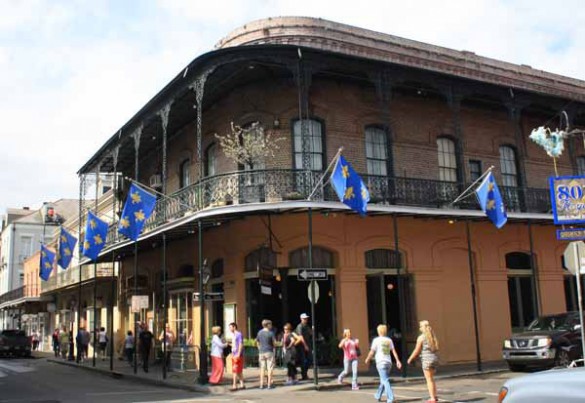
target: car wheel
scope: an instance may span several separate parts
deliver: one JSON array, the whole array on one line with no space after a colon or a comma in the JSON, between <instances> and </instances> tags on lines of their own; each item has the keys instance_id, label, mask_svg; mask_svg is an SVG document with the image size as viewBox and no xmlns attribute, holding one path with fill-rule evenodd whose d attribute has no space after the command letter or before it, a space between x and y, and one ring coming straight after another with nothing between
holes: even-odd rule
<instances>
[{"instance_id":1,"label":"car wheel","mask_svg":"<svg viewBox=\"0 0 585 403\"><path fill-rule=\"evenodd\" d=\"M510 371L516 372L521 371L525 369L525 365L517 364L508 363L508 364Z\"/></svg>"},{"instance_id":2,"label":"car wheel","mask_svg":"<svg viewBox=\"0 0 585 403\"><path fill-rule=\"evenodd\" d=\"M554 363L555 368L556 367L568 367L571 362L570 356L569 356L568 352L561 348L559 348L556 355Z\"/></svg>"}]
</instances>

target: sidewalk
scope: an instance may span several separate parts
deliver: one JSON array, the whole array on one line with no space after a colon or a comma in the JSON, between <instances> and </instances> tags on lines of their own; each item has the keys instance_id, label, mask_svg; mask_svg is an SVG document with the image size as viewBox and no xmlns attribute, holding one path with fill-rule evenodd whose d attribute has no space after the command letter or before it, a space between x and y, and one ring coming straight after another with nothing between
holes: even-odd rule
<instances>
[{"instance_id":1,"label":"sidewalk","mask_svg":"<svg viewBox=\"0 0 585 403\"><path fill-rule=\"evenodd\" d=\"M82 370L92 371L105 375L153 385L183 389L206 394L221 394L230 392L231 384L231 374L226 374L222 385L215 386L198 384L197 379L199 374L195 371L173 372L167 373L167 378L163 379L161 365L151 365L147 374L140 367L135 375L133 369L126 361L114 360L114 368L111 372L109 358L104 361L96 357L96 367L92 367L92 358L78 365L75 361L69 361L54 357L51 353L34 352L33 356L40 358L46 358L49 362L76 367ZM436 378L440 379L477 376L506 371L507 367L504 361L482 363L482 371L477 371L476 363L442 365L438 370ZM342 368L319 368L319 389L329 390L327 389L350 388L351 377L347 377L343 385L337 384L337 376ZM408 377L404 378L397 369L393 367L391 380L394 384L408 382L424 382L422 371L419 367L408 367ZM246 380L246 388L259 388L259 368L244 368L244 373ZM361 371L358 380L360 385L378 385L378 377L374 367L369 371ZM286 386L290 391L315 389L312 371L309 371L310 381L305 381L293 386ZM274 371L274 382L277 387L283 387L286 380L286 368L277 367Z\"/></svg>"}]
</instances>

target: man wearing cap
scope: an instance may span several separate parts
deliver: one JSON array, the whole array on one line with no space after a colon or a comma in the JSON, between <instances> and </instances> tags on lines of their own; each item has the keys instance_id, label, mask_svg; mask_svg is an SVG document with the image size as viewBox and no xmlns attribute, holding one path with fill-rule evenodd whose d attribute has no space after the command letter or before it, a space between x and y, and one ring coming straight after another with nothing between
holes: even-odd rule
<instances>
[{"instance_id":1,"label":"man wearing cap","mask_svg":"<svg viewBox=\"0 0 585 403\"><path fill-rule=\"evenodd\" d=\"M301 322L296 326L295 333L302 336L302 343L299 343L298 356L299 354L299 361L301 368L301 372L302 380L308 380L308 369L311 363L312 334L312 330L308 323L309 315L303 312L300 316Z\"/></svg>"}]
</instances>

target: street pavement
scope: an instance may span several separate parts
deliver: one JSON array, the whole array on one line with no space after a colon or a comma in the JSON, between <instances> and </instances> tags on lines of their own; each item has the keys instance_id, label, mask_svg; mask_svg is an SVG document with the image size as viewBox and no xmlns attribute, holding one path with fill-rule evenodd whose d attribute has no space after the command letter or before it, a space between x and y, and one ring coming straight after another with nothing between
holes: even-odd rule
<instances>
[{"instance_id":1,"label":"street pavement","mask_svg":"<svg viewBox=\"0 0 585 403\"><path fill-rule=\"evenodd\" d=\"M291 387L282 386L280 379L275 389L267 390L259 390L254 382L250 378L245 390L230 392L220 388L210 389L205 393L168 386L177 386L153 382L140 382L133 378L115 376L102 372L87 370L74 366L60 365L45 358L36 359L0 359L0 403L32 402L41 403L76 402L106 402L110 403L125 402L145 403L160 402L170 403L197 402L232 402L236 403L275 402L283 403L303 401L324 403L333 402L349 403L372 402L377 382L370 382L366 377L359 391L352 391L348 384L340 386L333 380L323 380L321 390L316 390L310 382ZM451 378L438 378L439 398L445 402L497 402L496 396L502 384L509 378L521 375L504 371L500 371L482 375L462 376ZM393 385L394 392L399 402L419 402L429 397L424 381L420 379L400 380L395 378Z\"/></svg>"}]
</instances>

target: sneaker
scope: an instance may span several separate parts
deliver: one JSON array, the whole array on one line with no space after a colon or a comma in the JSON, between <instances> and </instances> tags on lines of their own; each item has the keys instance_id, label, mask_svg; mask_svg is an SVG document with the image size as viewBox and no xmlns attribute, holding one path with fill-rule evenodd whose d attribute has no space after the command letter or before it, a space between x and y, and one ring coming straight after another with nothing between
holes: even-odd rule
<instances>
[{"instance_id":1,"label":"sneaker","mask_svg":"<svg viewBox=\"0 0 585 403\"><path fill-rule=\"evenodd\" d=\"M342 377L338 377L337 379L337 383L341 385L342 383L343 385L343 379Z\"/></svg>"},{"instance_id":2,"label":"sneaker","mask_svg":"<svg viewBox=\"0 0 585 403\"><path fill-rule=\"evenodd\" d=\"M360 389L358 385L357 384L353 384L355 385L352 385L352 390L358 390Z\"/></svg>"},{"instance_id":3,"label":"sneaker","mask_svg":"<svg viewBox=\"0 0 585 403\"><path fill-rule=\"evenodd\" d=\"M285 382L285 386L290 386L294 384L292 380L288 380Z\"/></svg>"},{"instance_id":4,"label":"sneaker","mask_svg":"<svg viewBox=\"0 0 585 403\"><path fill-rule=\"evenodd\" d=\"M264 385L260 385L259 388L260 390L261 388L261 390L265 388Z\"/></svg>"},{"instance_id":5,"label":"sneaker","mask_svg":"<svg viewBox=\"0 0 585 403\"><path fill-rule=\"evenodd\" d=\"M276 387L274 386L276 385L272 384L268 386L267 389L273 389Z\"/></svg>"}]
</instances>

